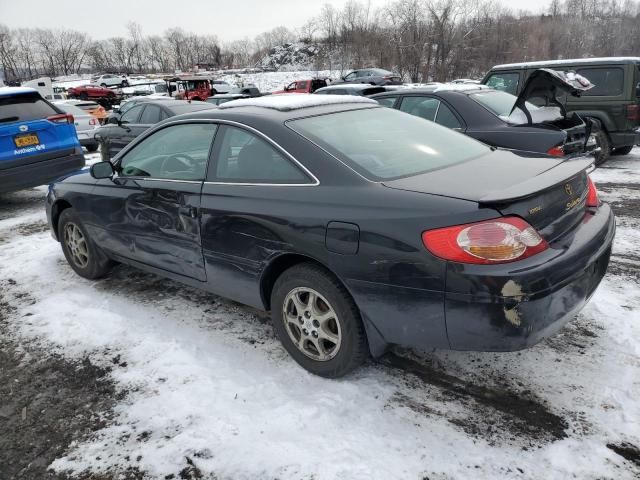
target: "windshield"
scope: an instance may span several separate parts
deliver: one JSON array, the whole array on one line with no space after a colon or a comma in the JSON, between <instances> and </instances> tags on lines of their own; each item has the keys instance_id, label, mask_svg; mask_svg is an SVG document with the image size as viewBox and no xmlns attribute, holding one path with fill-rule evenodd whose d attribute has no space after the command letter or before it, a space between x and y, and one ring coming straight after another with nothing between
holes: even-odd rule
<instances>
[{"instance_id":1,"label":"windshield","mask_svg":"<svg viewBox=\"0 0 640 480\"><path fill-rule=\"evenodd\" d=\"M406 177L457 164L489 152L491 148L471 138L430 121L392 109L380 107L339 112L289 121L288 126L340 159L367 178L379 181Z\"/></svg>"},{"instance_id":2,"label":"windshield","mask_svg":"<svg viewBox=\"0 0 640 480\"><path fill-rule=\"evenodd\" d=\"M503 117L507 117L510 115L517 98L516 96L506 92L500 91L483 91L469 95L469 97L482 105L498 116ZM525 102L526 108L531 111L536 110L536 106L528 102Z\"/></svg>"}]
</instances>

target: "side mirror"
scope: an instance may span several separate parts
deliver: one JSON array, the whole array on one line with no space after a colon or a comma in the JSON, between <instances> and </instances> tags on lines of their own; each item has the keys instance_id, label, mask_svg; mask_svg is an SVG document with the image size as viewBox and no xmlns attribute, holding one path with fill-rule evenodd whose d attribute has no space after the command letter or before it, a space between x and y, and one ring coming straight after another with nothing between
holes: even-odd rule
<instances>
[{"instance_id":1,"label":"side mirror","mask_svg":"<svg viewBox=\"0 0 640 480\"><path fill-rule=\"evenodd\" d=\"M114 173L113 165L109 162L102 161L104 162L100 162L93 164L90 168L90 173L93 178L98 179L112 178L115 172Z\"/></svg>"}]
</instances>

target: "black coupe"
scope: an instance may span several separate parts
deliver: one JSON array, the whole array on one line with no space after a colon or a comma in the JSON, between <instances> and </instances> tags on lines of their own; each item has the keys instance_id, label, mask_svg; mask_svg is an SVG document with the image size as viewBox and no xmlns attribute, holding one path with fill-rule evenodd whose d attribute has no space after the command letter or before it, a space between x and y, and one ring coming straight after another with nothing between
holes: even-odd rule
<instances>
[{"instance_id":1,"label":"black coupe","mask_svg":"<svg viewBox=\"0 0 640 480\"><path fill-rule=\"evenodd\" d=\"M171 118L144 133L110 162L102 162L50 185L47 200L47 215L53 236L60 241L67 261L80 276L92 279L104 276L115 262L126 263L271 312L274 328L289 354L310 372L329 377L341 376L358 366L368 355L379 356L392 344L420 347L503 351L525 348L556 332L584 306L605 274L616 224L610 207L598 200L596 189L587 174L590 160L556 158L497 149L424 119L380 106L369 98L345 96L285 95L227 102L218 108Z\"/></svg>"}]
</instances>

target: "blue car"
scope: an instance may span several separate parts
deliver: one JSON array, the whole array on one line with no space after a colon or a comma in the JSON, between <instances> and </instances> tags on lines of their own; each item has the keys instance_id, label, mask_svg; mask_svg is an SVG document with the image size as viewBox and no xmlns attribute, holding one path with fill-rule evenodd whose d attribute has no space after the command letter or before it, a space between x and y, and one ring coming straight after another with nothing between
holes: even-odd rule
<instances>
[{"instance_id":1,"label":"blue car","mask_svg":"<svg viewBox=\"0 0 640 480\"><path fill-rule=\"evenodd\" d=\"M59 177L82 168L85 164L84 155L75 131L73 116L65 113L42 98L37 90L23 87L2 87L0 91L0 193L14 191L49 183Z\"/></svg>"}]
</instances>

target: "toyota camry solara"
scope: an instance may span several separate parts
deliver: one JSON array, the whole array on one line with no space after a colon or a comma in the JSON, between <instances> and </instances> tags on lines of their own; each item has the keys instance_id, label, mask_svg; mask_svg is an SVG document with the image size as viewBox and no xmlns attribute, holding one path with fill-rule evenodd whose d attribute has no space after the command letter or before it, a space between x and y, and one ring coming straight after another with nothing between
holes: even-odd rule
<instances>
[{"instance_id":1,"label":"toyota camry solara","mask_svg":"<svg viewBox=\"0 0 640 480\"><path fill-rule=\"evenodd\" d=\"M611 207L600 201L588 174L590 159L564 160L543 155L496 149L434 123L357 97L286 95L228 102L219 108L174 117L150 129L113 159L55 182L48 191L47 212L53 236L60 241L68 263L81 276L92 279L106 275L115 262L128 264L270 312L274 327L287 352L306 369L320 376L338 377L352 370L370 355L379 357L390 345L467 350L506 351L526 348L555 333L587 303L607 269L615 228Z\"/></svg>"}]
</instances>

